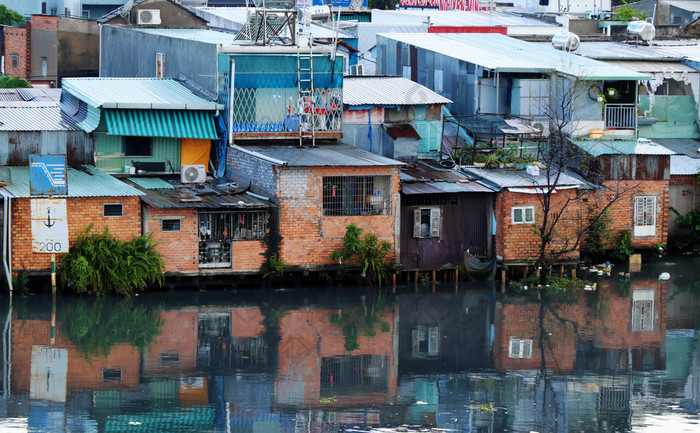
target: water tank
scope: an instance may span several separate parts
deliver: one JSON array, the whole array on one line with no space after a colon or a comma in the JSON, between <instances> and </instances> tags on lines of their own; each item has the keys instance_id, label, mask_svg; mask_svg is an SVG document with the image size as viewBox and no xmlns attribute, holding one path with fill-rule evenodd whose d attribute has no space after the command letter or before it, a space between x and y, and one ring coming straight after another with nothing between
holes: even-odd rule
<instances>
[{"instance_id":1,"label":"water tank","mask_svg":"<svg viewBox=\"0 0 700 433\"><path fill-rule=\"evenodd\" d=\"M654 39L655 35L655 29L654 25L646 21L633 21L628 24L627 29L627 33L638 37L642 40L648 42Z\"/></svg>"},{"instance_id":2,"label":"water tank","mask_svg":"<svg viewBox=\"0 0 700 433\"><path fill-rule=\"evenodd\" d=\"M571 52L576 51L579 47L580 43L580 39L575 33L569 32L564 32L557 34L552 37L552 44L555 49Z\"/></svg>"}]
</instances>

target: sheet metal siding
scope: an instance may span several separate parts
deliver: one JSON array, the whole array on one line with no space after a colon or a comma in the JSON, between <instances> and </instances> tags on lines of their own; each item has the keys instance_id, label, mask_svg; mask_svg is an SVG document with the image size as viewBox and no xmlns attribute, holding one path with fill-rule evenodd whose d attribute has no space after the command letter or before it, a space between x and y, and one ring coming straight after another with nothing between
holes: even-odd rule
<instances>
[{"instance_id":1,"label":"sheet metal siding","mask_svg":"<svg viewBox=\"0 0 700 433\"><path fill-rule=\"evenodd\" d=\"M135 136L168 137L206 139L217 139L212 113L207 111L171 110L111 110L104 110L107 126L109 133L114 135Z\"/></svg>"},{"instance_id":2,"label":"sheet metal siding","mask_svg":"<svg viewBox=\"0 0 700 433\"><path fill-rule=\"evenodd\" d=\"M94 164L94 147L93 138L88 134L82 131L0 131L0 165L20 166L28 164L28 154L66 154L68 165Z\"/></svg>"},{"instance_id":3,"label":"sheet metal siding","mask_svg":"<svg viewBox=\"0 0 700 433\"><path fill-rule=\"evenodd\" d=\"M156 71L155 60L157 52L162 52L166 54L165 63L165 77L177 78L181 75L199 84L211 92L216 93L217 89L216 81L217 73L217 48L216 44L164 36L110 26L102 26L101 77L154 77Z\"/></svg>"},{"instance_id":4,"label":"sheet metal siding","mask_svg":"<svg viewBox=\"0 0 700 433\"><path fill-rule=\"evenodd\" d=\"M485 256L489 254L491 231L491 218L493 194L485 193L458 194L458 206L441 206L442 232L440 238L413 238L413 211L420 208L437 207L435 206L402 206L401 213L401 264L404 269L435 270L445 267L461 266L463 262L463 254L468 248L472 254Z\"/></svg>"}]
</instances>

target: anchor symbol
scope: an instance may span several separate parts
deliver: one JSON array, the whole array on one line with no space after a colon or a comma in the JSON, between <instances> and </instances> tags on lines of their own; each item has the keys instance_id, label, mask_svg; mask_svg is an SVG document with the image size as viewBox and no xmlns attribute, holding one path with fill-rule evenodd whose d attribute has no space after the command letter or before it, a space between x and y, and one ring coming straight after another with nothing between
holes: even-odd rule
<instances>
[{"instance_id":1,"label":"anchor symbol","mask_svg":"<svg viewBox=\"0 0 700 433\"><path fill-rule=\"evenodd\" d=\"M50 228L55 225L55 222L52 222L50 216L50 208L47 208L47 221L43 222L46 227Z\"/></svg>"}]
</instances>

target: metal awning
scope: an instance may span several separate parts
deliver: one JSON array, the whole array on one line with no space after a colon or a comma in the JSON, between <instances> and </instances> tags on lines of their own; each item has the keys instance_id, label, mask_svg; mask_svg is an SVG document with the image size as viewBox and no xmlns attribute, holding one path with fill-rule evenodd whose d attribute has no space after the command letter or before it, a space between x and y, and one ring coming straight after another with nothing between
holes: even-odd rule
<instances>
[{"instance_id":1,"label":"metal awning","mask_svg":"<svg viewBox=\"0 0 700 433\"><path fill-rule=\"evenodd\" d=\"M205 139L217 139L213 112L209 111L179 110L154 110L122 109L105 109L104 114L109 135L164 137Z\"/></svg>"}]
</instances>

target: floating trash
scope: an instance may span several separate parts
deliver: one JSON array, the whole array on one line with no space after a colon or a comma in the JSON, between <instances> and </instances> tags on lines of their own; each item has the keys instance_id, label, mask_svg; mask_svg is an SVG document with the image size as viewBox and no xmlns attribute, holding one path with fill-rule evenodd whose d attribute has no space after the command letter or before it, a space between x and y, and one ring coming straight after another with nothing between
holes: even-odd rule
<instances>
[{"instance_id":1,"label":"floating trash","mask_svg":"<svg viewBox=\"0 0 700 433\"><path fill-rule=\"evenodd\" d=\"M670 278L670 274L668 272L664 272L660 274L658 278L660 280L669 280Z\"/></svg>"}]
</instances>

